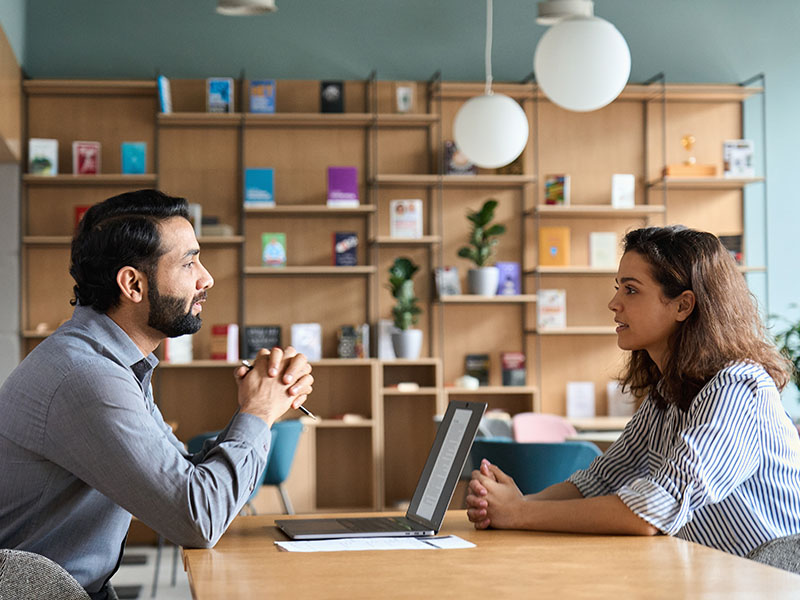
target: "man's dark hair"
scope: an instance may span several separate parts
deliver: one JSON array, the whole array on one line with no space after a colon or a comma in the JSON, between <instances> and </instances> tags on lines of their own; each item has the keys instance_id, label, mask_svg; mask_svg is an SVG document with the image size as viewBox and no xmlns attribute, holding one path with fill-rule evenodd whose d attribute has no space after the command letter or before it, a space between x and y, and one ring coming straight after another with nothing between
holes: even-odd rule
<instances>
[{"instance_id":1,"label":"man's dark hair","mask_svg":"<svg viewBox=\"0 0 800 600\"><path fill-rule=\"evenodd\" d=\"M158 224L163 221L176 216L188 219L188 205L186 199L168 196L157 190L147 189L117 195L93 206L84 214L72 243L70 273L76 283L73 287L75 297L71 301L72 305L90 306L99 312L104 312L119 304L121 290L116 281L117 274L122 267L131 266L145 273L149 281L154 280L158 260L163 252Z\"/></svg>"}]
</instances>

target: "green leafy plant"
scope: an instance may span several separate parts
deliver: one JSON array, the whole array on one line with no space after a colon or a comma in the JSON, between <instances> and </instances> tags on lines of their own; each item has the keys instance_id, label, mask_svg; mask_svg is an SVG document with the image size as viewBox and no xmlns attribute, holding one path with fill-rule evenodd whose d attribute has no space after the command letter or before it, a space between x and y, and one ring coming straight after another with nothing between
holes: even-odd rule
<instances>
[{"instance_id":1,"label":"green leafy plant","mask_svg":"<svg viewBox=\"0 0 800 600\"><path fill-rule=\"evenodd\" d=\"M792 376L792 380L796 387L800 390L800 320L793 322L786 319L780 319L788 324L788 328L776 334L775 338L777 346L780 350L794 365L794 370Z\"/></svg>"},{"instance_id":2,"label":"green leafy plant","mask_svg":"<svg viewBox=\"0 0 800 600\"><path fill-rule=\"evenodd\" d=\"M497 200L489 199L483 205L480 210L467 212L467 218L472 224L472 229L469 241L472 246L465 246L459 249L458 256L468 259L473 261L478 268L491 265L493 261L494 249L498 242L497 236L506 232L506 226L499 224L489 225L494 217L494 212L498 204Z\"/></svg>"},{"instance_id":3,"label":"green leafy plant","mask_svg":"<svg viewBox=\"0 0 800 600\"><path fill-rule=\"evenodd\" d=\"M392 311L395 326L401 330L406 330L417 323L418 316L422 311L418 304L418 299L415 295L412 277L420 268L409 259L404 257L395 258L394 264L389 269L389 288L396 301Z\"/></svg>"}]
</instances>

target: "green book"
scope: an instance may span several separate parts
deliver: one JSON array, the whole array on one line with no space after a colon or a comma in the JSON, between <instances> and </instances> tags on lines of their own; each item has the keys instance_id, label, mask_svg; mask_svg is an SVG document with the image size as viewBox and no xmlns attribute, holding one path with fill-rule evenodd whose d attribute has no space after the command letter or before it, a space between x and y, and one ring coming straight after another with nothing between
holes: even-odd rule
<instances>
[{"instance_id":1,"label":"green book","mask_svg":"<svg viewBox=\"0 0 800 600\"><path fill-rule=\"evenodd\" d=\"M286 233L262 233L262 265L270 267L285 267L287 262L286 243Z\"/></svg>"}]
</instances>

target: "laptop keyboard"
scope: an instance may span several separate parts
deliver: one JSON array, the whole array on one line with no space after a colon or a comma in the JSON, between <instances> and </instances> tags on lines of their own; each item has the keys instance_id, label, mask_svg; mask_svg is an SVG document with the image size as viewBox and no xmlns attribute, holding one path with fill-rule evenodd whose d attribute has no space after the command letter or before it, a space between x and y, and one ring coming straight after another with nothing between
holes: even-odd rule
<instances>
[{"instance_id":1,"label":"laptop keyboard","mask_svg":"<svg viewBox=\"0 0 800 600\"><path fill-rule=\"evenodd\" d=\"M409 523L403 520L381 517L374 518L338 519L338 522L349 529L356 532L362 531L366 532L381 531L393 531L412 530L413 528Z\"/></svg>"}]
</instances>

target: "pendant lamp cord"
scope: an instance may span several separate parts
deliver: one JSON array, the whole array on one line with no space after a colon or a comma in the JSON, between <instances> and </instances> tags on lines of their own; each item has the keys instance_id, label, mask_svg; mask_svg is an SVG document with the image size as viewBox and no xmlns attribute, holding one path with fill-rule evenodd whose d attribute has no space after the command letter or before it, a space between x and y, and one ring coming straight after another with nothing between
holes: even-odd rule
<instances>
[{"instance_id":1,"label":"pendant lamp cord","mask_svg":"<svg viewBox=\"0 0 800 600\"><path fill-rule=\"evenodd\" d=\"M492 67L491 63L492 41L492 31L493 27L492 22L493 8L492 6L493 0L487 0L486 34L485 55L485 70L486 74L485 95L492 95L493 91L491 90L492 82Z\"/></svg>"}]
</instances>

